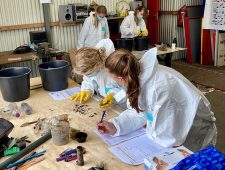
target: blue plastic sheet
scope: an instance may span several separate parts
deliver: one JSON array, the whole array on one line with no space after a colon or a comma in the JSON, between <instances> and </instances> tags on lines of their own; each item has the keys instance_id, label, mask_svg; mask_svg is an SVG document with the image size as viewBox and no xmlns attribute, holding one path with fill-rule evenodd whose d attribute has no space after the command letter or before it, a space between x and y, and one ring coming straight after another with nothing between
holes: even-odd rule
<instances>
[{"instance_id":1,"label":"blue plastic sheet","mask_svg":"<svg viewBox=\"0 0 225 170\"><path fill-rule=\"evenodd\" d=\"M212 146L195 153L179 162L172 170L225 170L225 155L218 151L215 147Z\"/></svg>"}]
</instances>

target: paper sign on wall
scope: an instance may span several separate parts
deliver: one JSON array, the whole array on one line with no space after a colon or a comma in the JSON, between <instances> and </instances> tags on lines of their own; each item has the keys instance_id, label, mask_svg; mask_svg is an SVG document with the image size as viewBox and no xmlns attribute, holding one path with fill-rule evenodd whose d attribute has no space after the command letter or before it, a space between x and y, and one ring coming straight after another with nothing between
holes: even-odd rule
<instances>
[{"instance_id":1,"label":"paper sign on wall","mask_svg":"<svg viewBox=\"0 0 225 170\"><path fill-rule=\"evenodd\" d=\"M51 3L53 1L51 0L40 0L40 3Z\"/></svg>"},{"instance_id":2,"label":"paper sign on wall","mask_svg":"<svg viewBox=\"0 0 225 170\"><path fill-rule=\"evenodd\" d=\"M204 29L224 30L225 30L225 1L223 0L206 0L204 16L204 23L203 25Z\"/></svg>"},{"instance_id":3,"label":"paper sign on wall","mask_svg":"<svg viewBox=\"0 0 225 170\"><path fill-rule=\"evenodd\" d=\"M219 37L218 48L218 53L217 66L224 66L225 64L225 33L219 33Z\"/></svg>"}]
</instances>

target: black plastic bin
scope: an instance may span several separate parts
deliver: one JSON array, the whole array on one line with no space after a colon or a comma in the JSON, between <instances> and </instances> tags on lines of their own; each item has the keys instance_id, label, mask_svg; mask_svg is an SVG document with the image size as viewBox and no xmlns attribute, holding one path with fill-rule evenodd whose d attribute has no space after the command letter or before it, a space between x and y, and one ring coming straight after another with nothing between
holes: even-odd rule
<instances>
[{"instance_id":1,"label":"black plastic bin","mask_svg":"<svg viewBox=\"0 0 225 170\"><path fill-rule=\"evenodd\" d=\"M12 67L10 68L5 68L7 69L0 70L0 86L2 95L4 100L10 102L16 102L24 100L30 97L30 77L31 69L27 67Z\"/></svg>"},{"instance_id":2,"label":"black plastic bin","mask_svg":"<svg viewBox=\"0 0 225 170\"><path fill-rule=\"evenodd\" d=\"M148 50L149 46L149 37L147 36L137 36L139 37L135 37L134 40L134 48L137 52L138 51Z\"/></svg>"},{"instance_id":3,"label":"black plastic bin","mask_svg":"<svg viewBox=\"0 0 225 170\"><path fill-rule=\"evenodd\" d=\"M39 65L39 71L41 76L43 87L45 90L50 91L58 91L66 89L68 86L68 68L69 64L67 61L63 60L58 60L56 61L46 62Z\"/></svg>"},{"instance_id":4,"label":"black plastic bin","mask_svg":"<svg viewBox=\"0 0 225 170\"><path fill-rule=\"evenodd\" d=\"M120 48L125 49L126 49L130 51L132 51L133 47L133 38L120 38L122 39L118 39L116 40L117 44L117 49L122 49Z\"/></svg>"}]
</instances>

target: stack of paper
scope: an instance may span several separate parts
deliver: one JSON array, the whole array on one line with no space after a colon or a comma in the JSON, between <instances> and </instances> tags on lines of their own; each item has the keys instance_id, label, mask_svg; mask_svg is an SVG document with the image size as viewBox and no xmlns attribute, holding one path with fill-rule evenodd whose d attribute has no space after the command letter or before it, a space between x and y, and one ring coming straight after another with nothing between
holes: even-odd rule
<instances>
[{"instance_id":1,"label":"stack of paper","mask_svg":"<svg viewBox=\"0 0 225 170\"><path fill-rule=\"evenodd\" d=\"M110 146L109 150L122 161L125 163L133 165L137 165L142 164L144 163L144 159L155 153L161 152L165 148L156 143L147 137L144 127L140 129L127 135L116 137L112 137L99 134L96 130L95 133L108 144L110 145Z\"/></svg>"}]
</instances>

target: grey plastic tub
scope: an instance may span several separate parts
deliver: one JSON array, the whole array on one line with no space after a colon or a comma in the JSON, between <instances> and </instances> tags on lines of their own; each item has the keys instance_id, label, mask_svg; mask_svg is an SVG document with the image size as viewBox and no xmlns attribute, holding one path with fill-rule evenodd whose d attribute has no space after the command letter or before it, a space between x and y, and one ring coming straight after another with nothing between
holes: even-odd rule
<instances>
[{"instance_id":1,"label":"grey plastic tub","mask_svg":"<svg viewBox=\"0 0 225 170\"><path fill-rule=\"evenodd\" d=\"M5 68L7 69L0 70L0 86L2 95L4 100L10 102L16 102L24 100L30 97L30 77L31 69L27 67L12 67L10 68Z\"/></svg>"},{"instance_id":2,"label":"grey plastic tub","mask_svg":"<svg viewBox=\"0 0 225 170\"><path fill-rule=\"evenodd\" d=\"M149 37L147 36L139 36L134 38L134 42L135 50L138 51L148 50L149 48Z\"/></svg>"},{"instance_id":3,"label":"grey plastic tub","mask_svg":"<svg viewBox=\"0 0 225 170\"><path fill-rule=\"evenodd\" d=\"M43 87L45 90L50 91L58 91L66 89L68 86L68 68L69 64L67 61L63 60L58 60L56 61L46 62L39 65L39 71L41 76Z\"/></svg>"},{"instance_id":4,"label":"grey plastic tub","mask_svg":"<svg viewBox=\"0 0 225 170\"><path fill-rule=\"evenodd\" d=\"M130 51L132 51L133 47L133 38L120 38L122 39L118 39L116 40L117 44L117 49L126 49Z\"/></svg>"}]
</instances>

